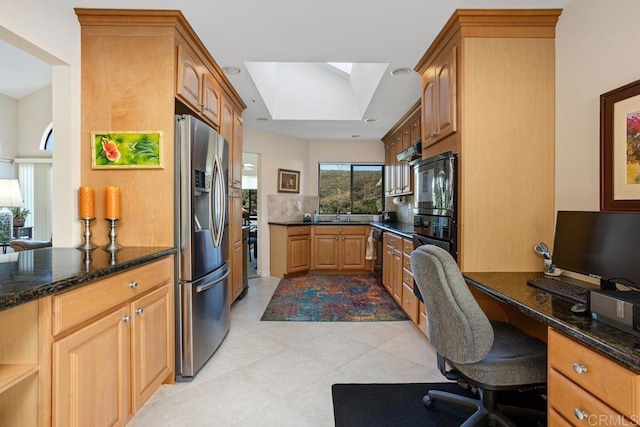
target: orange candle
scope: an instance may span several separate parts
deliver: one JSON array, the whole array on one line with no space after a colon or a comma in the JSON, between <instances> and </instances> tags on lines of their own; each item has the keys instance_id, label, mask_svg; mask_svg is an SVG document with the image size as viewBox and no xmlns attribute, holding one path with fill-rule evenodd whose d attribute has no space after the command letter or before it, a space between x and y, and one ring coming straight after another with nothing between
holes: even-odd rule
<instances>
[{"instance_id":1,"label":"orange candle","mask_svg":"<svg viewBox=\"0 0 640 427\"><path fill-rule=\"evenodd\" d=\"M120 218L120 187L114 187L110 186L106 188L106 207L105 218Z\"/></svg>"},{"instance_id":2,"label":"orange candle","mask_svg":"<svg viewBox=\"0 0 640 427\"><path fill-rule=\"evenodd\" d=\"M79 218L94 218L95 216L94 193L94 189L91 187L79 187Z\"/></svg>"}]
</instances>

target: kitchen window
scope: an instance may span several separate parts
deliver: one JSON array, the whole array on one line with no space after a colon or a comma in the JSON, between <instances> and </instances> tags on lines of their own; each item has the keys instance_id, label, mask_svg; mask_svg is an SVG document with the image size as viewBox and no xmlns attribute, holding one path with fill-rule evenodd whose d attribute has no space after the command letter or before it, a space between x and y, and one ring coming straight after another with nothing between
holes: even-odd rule
<instances>
[{"instance_id":1,"label":"kitchen window","mask_svg":"<svg viewBox=\"0 0 640 427\"><path fill-rule=\"evenodd\" d=\"M349 213L356 214L377 214L383 210L384 193L383 176L384 165L374 164L319 163L318 191L319 197L319 214Z\"/></svg>"}]
</instances>

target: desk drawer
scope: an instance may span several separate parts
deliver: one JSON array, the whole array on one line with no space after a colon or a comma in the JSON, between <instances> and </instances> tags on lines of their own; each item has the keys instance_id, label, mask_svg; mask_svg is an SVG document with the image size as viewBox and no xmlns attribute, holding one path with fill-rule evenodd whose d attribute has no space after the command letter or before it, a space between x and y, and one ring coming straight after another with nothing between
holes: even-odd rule
<instances>
[{"instance_id":1,"label":"desk drawer","mask_svg":"<svg viewBox=\"0 0 640 427\"><path fill-rule=\"evenodd\" d=\"M548 414L548 424L549 426L560 427L571 427L571 424L568 422L558 414L555 410L551 409L549 409Z\"/></svg>"},{"instance_id":2,"label":"desk drawer","mask_svg":"<svg viewBox=\"0 0 640 427\"><path fill-rule=\"evenodd\" d=\"M548 384L548 391L549 403L551 407L571 424L577 426L608 425L634 425L627 419L625 419L613 409L586 391L581 388L553 369L549 371Z\"/></svg>"},{"instance_id":3,"label":"desk drawer","mask_svg":"<svg viewBox=\"0 0 640 427\"><path fill-rule=\"evenodd\" d=\"M610 359L565 336L549 328L548 345L549 367L561 373L566 377L583 388L590 391L593 395L627 416L638 413L639 407L637 402L640 397L640 376ZM579 373L581 367L587 368L585 372Z\"/></svg>"},{"instance_id":4,"label":"desk drawer","mask_svg":"<svg viewBox=\"0 0 640 427\"><path fill-rule=\"evenodd\" d=\"M172 256L140 267L120 273L81 287L53 296L52 302L53 312L52 323L54 336L70 328L78 325L139 295L159 285L171 282L172 278Z\"/></svg>"}]
</instances>

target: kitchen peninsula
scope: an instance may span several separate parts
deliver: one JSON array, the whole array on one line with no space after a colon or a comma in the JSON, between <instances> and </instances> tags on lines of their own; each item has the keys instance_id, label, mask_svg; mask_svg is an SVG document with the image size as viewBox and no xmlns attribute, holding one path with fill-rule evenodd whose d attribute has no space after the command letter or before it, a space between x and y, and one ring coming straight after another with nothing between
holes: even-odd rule
<instances>
[{"instance_id":1,"label":"kitchen peninsula","mask_svg":"<svg viewBox=\"0 0 640 427\"><path fill-rule=\"evenodd\" d=\"M127 247L113 253L98 249L88 252L70 248L50 248L0 255L0 321L3 327L0 337L0 412L6 425L72 425L74 420L83 426L95 418L97 411L95 404L99 401L101 415L112 420L127 420L162 383L172 381L174 368L173 283L174 249L166 247ZM107 402L95 397L91 390L109 390L118 389L113 395L119 398Z\"/></svg>"}]
</instances>

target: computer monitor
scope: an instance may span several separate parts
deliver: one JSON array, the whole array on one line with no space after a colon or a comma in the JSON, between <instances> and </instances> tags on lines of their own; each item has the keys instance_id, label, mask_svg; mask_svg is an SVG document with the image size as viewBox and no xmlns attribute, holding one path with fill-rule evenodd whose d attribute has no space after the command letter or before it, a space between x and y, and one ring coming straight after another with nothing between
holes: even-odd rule
<instances>
[{"instance_id":1,"label":"computer monitor","mask_svg":"<svg viewBox=\"0 0 640 427\"><path fill-rule=\"evenodd\" d=\"M552 257L554 264L559 268L601 279L601 289L615 289L615 283L635 288L640 290L640 212L600 212L578 211L558 211Z\"/></svg>"}]
</instances>

